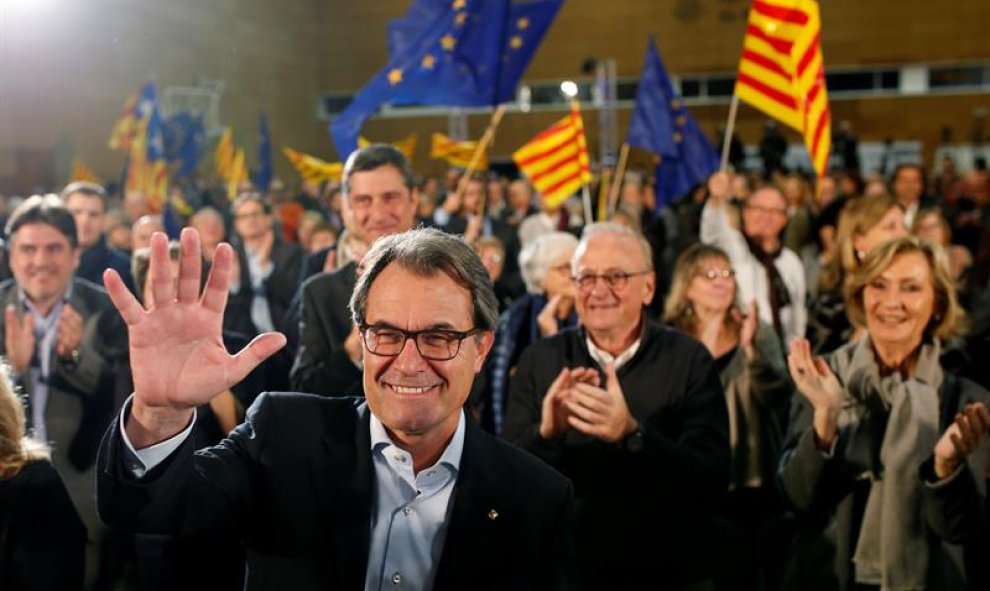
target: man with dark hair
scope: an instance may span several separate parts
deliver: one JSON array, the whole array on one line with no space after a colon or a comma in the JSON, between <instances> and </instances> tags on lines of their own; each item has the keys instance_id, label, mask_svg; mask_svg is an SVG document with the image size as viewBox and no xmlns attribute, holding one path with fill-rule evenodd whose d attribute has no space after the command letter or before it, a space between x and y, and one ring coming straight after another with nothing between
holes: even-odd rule
<instances>
[{"instance_id":1,"label":"man with dark hair","mask_svg":"<svg viewBox=\"0 0 990 591\"><path fill-rule=\"evenodd\" d=\"M364 400L321 397L294 393L263 393L248 411L247 420L218 445L196 452L188 439L196 408L235 382L286 342L282 334L263 334L235 356L228 353L218 338L233 254L227 245L218 246L205 292L200 291L201 256L195 231L183 231L177 289L173 285L164 235L154 236L151 255L152 301L145 310L110 272L105 283L130 330L136 390L105 438L100 457L99 505L106 522L127 529L177 534L214 531L237 532L244 541L248 557L246 589L468 589L561 590L573 587L572 490L569 482L540 461L484 433L462 410L475 374L481 370L492 343L497 304L483 264L464 241L435 230L419 230L381 239L370 249L350 303L366 355L363 371Z\"/></svg>"},{"instance_id":2,"label":"man with dark hair","mask_svg":"<svg viewBox=\"0 0 990 591\"><path fill-rule=\"evenodd\" d=\"M38 439L53 443L53 460L90 534L87 550L87 579L93 581L98 563L99 548L106 532L97 516L93 493L95 482L95 459L101 435L114 411L116 403L130 391L130 376L127 366L126 331L103 289L73 276L79 263L80 251L73 215L56 195L32 196L16 207L5 228L10 240L10 263L14 278L0 284L0 304L6 310L0 322L4 337L0 350L10 367L12 376L25 395L29 428Z\"/></svg>"},{"instance_id":3,"label":"man with dark hair","mask_svg":"<svg viewBox=\"0 0 990 591\"><path fill-rule=\"evenodd\" d=\"M98 285L102 285L102 272L108 268L116 270L124 279L129 288L134 292L134 282L131 274L129 257L121 251L108 245L106 240L105 229L107 214L107 195L102 186L89 182L80 181L71 183L64 188L61 194L62 199L74 218L81 254L76 276Z\"/></svg>"},{"instance_id":4,"label":"man with dark hair","mask_svg":"<svg viewBox=\"0 0 990 591\"><path fill-rule=\"evenodd\" d=\"M330 273L320 273L305 281L301 288L301 320L299 326L299 344L290 376L290 384L293 389L331 396L359 395L361 391L361 367L363 352L358 331L346 308L355 286L360 261L352 261ZM353 152L345 164L342 187L344 218L351 220L347 231L364 244L370 245L381 237L410 230L415 223L418 200L412 170L406 157L392 146L377 144Z\"/></svg>"},{"instance_id":5,"label":"man with dark hair","mask_svg":"<svg viewBox=\"0 0 990 591\"><path fill-rule=\"evenodd\" d=\"M927 176L923 167L918 164L898 164L891 177L890 186L891 193L905 209L905 226L910 229L919 210L938 206L937 201L926 194L927 184Z\"/></svg>"}]
</instances>

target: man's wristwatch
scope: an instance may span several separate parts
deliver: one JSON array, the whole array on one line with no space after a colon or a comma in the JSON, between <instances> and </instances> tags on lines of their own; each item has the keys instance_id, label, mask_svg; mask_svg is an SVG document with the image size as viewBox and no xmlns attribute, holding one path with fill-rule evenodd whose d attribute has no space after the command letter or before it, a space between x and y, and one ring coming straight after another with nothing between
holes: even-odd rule
<instances>
[{"instance_id":1,"label":"man's wristwatch","mask_svg":"<svg viewBox=\"0 0 990 591\"><path fill-rule=\"evenodd\" d=\"M72 350L66 355L61 358L66 362L73 365L77 365L79 361L80 357L79 349L77 348Z\"/></svg>"},{"instance_id":2,"label":"man's wristwatch","mask_svg":"<svg viewBox=\"0 0 990 591\"><path fill-rule=\"evenodd\" d=\"M638 453L644 448L645 440L642 424L637 427L637 428L623 439L623 447L628 451L632 453Z\"/></svg>"}]
</instances>

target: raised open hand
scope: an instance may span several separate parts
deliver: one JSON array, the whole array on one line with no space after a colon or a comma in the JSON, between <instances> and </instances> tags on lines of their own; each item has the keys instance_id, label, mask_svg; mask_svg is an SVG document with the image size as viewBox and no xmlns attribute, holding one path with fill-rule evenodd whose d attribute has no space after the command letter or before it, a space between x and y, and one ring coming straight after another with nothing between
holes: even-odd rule
<instances>
[{"instance_id":1,"label":"raised open hand","mask_svg":"<svg viewBox=\"0 0 990 591\"><path fill-rule=\"evenodd\" d=\"M204 291L200 294L202 262L198 232L187 228L182 233L177 289L170 266L167 241L163 233L155 233L152 237L148 280L152 287L150 300L145 307L127 290L118 274L110 269L105 272L104 281L110 297L127 324L130 344L130 358L135 394L131 417L143 428L132 433L131 420L128 424L128 434L136 446L148 445L175 435L187 424L193 408L205 403L241 380L255 367L285 344L285 337L277 332L260 335L235 356L228 353L222 341L222 320L227 298L233 253L230 245L222 244L216 248L212 269Z\"/></svg>"},{"instance_id":2,"label":"raised open hand","mask_svg":"<svg viewBox=\"0 0 990 591\"><path fill-rule=\"evenodd\" d=\"M966 457L977 449L990 427L990 413L984 403L969 404L954 418L954 422L945 432L937 443L934 450L934 468L938 478L943 479L953 474Z\"/></svg>"},{"instance_id":3,"label":"raised open hand","mask_svg":"<svg viewBox=\"0 0 990 591\"><path fill-rule=\"evenodd\" d=\"M819 447L829 447L836 436L838 419L844 397L844 389L823 358L812 356L809 340L805 339L796 339L791 343L788 364L791 377L799 391L814 407L813 426Z\"/></svg>"}]
</instances>

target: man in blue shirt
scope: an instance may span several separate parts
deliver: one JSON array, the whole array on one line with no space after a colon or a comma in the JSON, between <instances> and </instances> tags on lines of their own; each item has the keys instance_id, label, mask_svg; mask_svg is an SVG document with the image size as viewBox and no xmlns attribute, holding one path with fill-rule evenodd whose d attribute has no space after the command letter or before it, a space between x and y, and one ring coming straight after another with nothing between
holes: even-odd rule
<instances>
[{"instance_id":1,"label":"man in blue shirt","mask_svg":"<svg viewBox=\"0 0 990 591\"><path fill-rule=\"evenodd\" d=\"M108 271L105 284L129 328L136 391L103 442L98 497L102 518L119 527L159 533L236 532L247 546L249 589L568 589L573 587L573 493L569 482L537 459L482 432L464 413L463 404L491 346L498 308L487 274L476 254L463 240L435 230L416 230L379 239L367 254L350 306L364 346L363 398L330 398L291 393L262 394L249 411L245 422L219 445L195 453L187 438L195 419L194 408L228 387L285 344L279 333L263 333L241 352L231 357L218 340L233 253L227 244L217 248L209 281L200 296L201 260L196 232L184 231L177 287L171 278L164 235L153 237L150 274L154 292L146 310L126 291L118 276Z\"/></svg>"}]
</instances>

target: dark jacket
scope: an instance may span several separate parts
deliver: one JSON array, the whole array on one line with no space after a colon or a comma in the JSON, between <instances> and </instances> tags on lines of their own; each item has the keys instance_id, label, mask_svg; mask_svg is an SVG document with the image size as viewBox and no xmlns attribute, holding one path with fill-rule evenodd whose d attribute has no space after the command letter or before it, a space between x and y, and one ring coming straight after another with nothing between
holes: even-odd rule
<instances>
[{"instance_id":1,"label":"dark jacket","mask_svg":"<svg viewBox=\"0 0 990 591\"><path fill-rule=\"evenodd\" d=\"M122 251L107 245L105 236L101 236L93 246L81 252L79 265L74 276L87 280L97 285L103 285L103 272L107 269L114 269L119 274L130 291L136 293L134 280L132 274L130 257Z\"/></svg>"},{"instance_id":2,"label":"dark jacket","mask_svg":"<svg viewBox=\"0 0 990 591\"><path fill-rule=\"evenodd\" d=\"M101 514L108 523L125 529L152 532L236 531L244 541L248 556L248 589L363 590L367 570L374 481L368 412L359 412L357 399L334 399L290 393L260 395L243 425L218 446L195 452L188 441L163 463L139 480L124 473L122 442L117 422L110 428L101 449L98 497ZM555 590L572 588L573 553L571 545L572 491L570 483L537 460L485 434L468 420L462 458L451 502L446 538L434 585L434 590L487 589Z\"/></svg>"}]
</instances>

